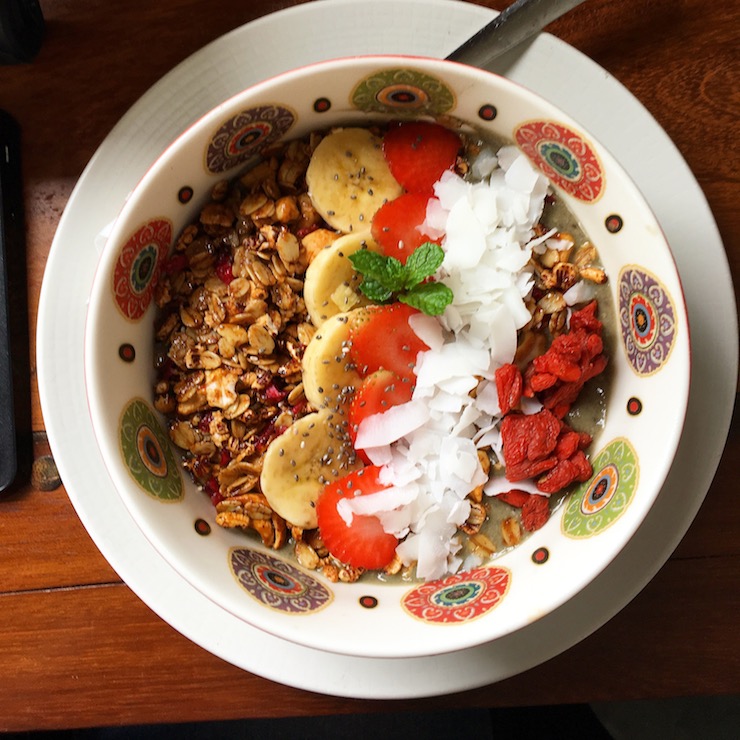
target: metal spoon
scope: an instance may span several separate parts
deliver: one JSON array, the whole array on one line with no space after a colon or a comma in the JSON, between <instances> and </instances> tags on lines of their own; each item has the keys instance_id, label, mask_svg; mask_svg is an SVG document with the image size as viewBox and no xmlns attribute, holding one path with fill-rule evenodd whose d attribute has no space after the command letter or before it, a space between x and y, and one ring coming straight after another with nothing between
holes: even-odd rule
<instances>
[{"instance_id":1,"label":"metal spoon","mask_svg":"<svg viewBox=\"0 0 740 740\"><path fill-rule=\"evenodd\" d=\"M467 41L446 57L446 59L485 69L492 61L510 49L540 32L544 27L581 3L585 0L516 0Z\"/></svg>"}]
</instances>

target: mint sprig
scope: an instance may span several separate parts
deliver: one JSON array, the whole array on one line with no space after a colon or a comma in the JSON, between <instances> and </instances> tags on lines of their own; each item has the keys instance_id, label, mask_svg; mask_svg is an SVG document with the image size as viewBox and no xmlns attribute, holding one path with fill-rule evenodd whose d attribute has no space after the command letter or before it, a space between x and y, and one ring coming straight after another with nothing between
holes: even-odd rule
<instances>
[{"instance_id":1,"label":"mint sprig","mask_svg":"<svg viewBox=\"0 0 740 740\"><path fill-rule=\"evenodd\" d=\"M382 255L367 249L359 250L348 256L355 270L363 276L359 289L371 300L377 303L385 303L395 299L414 307L426 314L435 316L442 314L453 298L452 291L446 286L430 279L441 265L444 258L444 252L440 246L432 242L426 242L418 247L409 257L404 265L394 257Z\"/></svg>"}]
</instances>

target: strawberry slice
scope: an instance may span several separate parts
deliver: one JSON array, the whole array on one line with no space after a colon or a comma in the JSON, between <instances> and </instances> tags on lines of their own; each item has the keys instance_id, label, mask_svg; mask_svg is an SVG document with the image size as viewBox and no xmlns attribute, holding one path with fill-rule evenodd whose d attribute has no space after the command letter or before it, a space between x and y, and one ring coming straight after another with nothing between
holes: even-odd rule
<instances>
[{"instance_id":1,"label":"strawberry slice","mask_svg":"<svg viewBox=\"0 0 740 740\"><path fill-rule=\"evenodd\" d=\"M427 350L428 346L416 335L409 324L409 317L421 312L401 302L387 305L369 307L367 319L352 329L350 336L350 356L361 376L366 377L381 369L389 370L400 377L413 382L415 378L413 370L418 352Z\"/></svg>"},{"instance_id":2,"label":"strawberry slice","mask_svg":"<svg viewBox=\"0 0 740 740\"><path fill-rule=\"evenodd\" d=\"M438 181L442 173L453 168L461 145L460 137L452 131L436 123L423 122L404 122L392 127L386 132L383 142L383 151L390 170L397 181L409 192L422 192L431 193L433 184Z\"/></svg>"},{"instance_id":3,"label":"strawberry slice","mask_svg":"<svg viewBox=\"0 0 740 740\"><path fill-rule=\"evenodd\" d=\"M404 264L408 258L418 247L427 242L432 241L439 242L423 234L418 227L425 222L429 194L413 192L404 194L384 204L374 215L371 228L372 237L381 247L385 255L394 257Z\"/></svg>"},{"instance_id":4,"label":"strawberry slice","mask_svg":"<svg viewBox=\"0 0 740 740\"><path fill-rule=\"evenodd\" d=\"M386 370L378 370L367 377L353 397L349 409L349 432L352 443L354 444L360 423L366 418L375 414L384 412L393 406L402 404L411 400L414 386L409 379L403 379L393 372ZM358 454L366 462L370 462L363 450L358 450Z\"/></svg>"},{"instance_id":5,"label":"strawberry slice","mask_svg":"<svg viewBox=\"0 0 740 740\"><path fill-rule=\"evenodd\" d=\"M353 472L342 478L327 485L318 498L316 508L319 529L324 543L331 554L340 561L354 567L366 569L381 569L393 559L398 541L394 535L385 532L378 517L370 515L354 515L351 524L347 525L336 507L341 499L374 493L386 487L378 479L380 468L376 466L369 466Z\"/></svg>"}]
</instances>

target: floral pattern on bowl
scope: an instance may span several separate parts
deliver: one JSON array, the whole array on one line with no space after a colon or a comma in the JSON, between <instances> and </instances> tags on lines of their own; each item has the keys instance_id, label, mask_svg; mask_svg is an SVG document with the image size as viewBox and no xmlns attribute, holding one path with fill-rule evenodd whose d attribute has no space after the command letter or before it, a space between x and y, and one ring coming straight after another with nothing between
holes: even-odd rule
<instances>
[{"instance_id":1,"label":"floral pattern on bowl","mask_svg":"<svg viewBox=\"0 0 740 740\"><path fill-rule=\"evenodd\" d=\"M627 439L616 439L611 442L593 458L594 474L591 479L572 492L564 508L562 519L562 529L566 536L574 538L593 537L612 525L616 520L624 514L632 501L639 481L639 464L636 452Z\"/></svg>"},{"instance_id":2,"label":"floral pattern on bowl","mask_svg":"<svg viewBox=\"0 0 740 740\"><path fill-rule=\"evenodd\" d=\"M619 318L623 344L630 364L638 375L651 375L661 370L669 359L673 348L678 327L674 302L666 288L661 284L660 280L641 267L632 265L622 270L618 280L619 304Z\"/></svg>"},{"instance_id":3,"label":"floral pattern on bowl","mask_svg":"<svg viewBox=\"0 0 740 740\"><path fill-rule=\"evenodd\" d=\"M133 321L141 319L150 305L160 269L166 258L172 242L172 223L168 218L149 220L135 231L121 248L112 279L112 289L119 309L125 317Z\"/></svg>"},{"instance_id":4,"label":"floral pattern on bowl","mask_svg":"<svg viewBox=\"0 0 740 740\"><path fill-rule=\"evenodd\" d=\"M147 495L163 502L180 502L184 495L183 482L169 438L163 429L160 418L144 399L134 398L125 408L121 416L119 434L121 453L124 462L132 478Z\"/></svg>"},{"instance_id":5,"label":"floral pattern on bowl","mask_svg":"<svg viewBox=\"0 0 740 740\"><path fill-rule=\"evenodd\" d=\"M431 624L457 624L479 618L497 606L506 597L511 581L511 574L508 569L495 566L486 566L420 585L409 591L402 599L401 603L404 610L411 616Z\"/></svg>"},{"instance_id":6,"label":"floral pattern on bowl","mask_svg":"<svg viewBox=\"0 0 740 740\"><path fill-rule=\"evenodd\" d=\"M333 594L329 587L309 573L281 559L257 550L243 547L232 548L229 554L230 566L236 580L257 601L271 609L293 614L308 614L324 608L333 600Z\"/></svg>"},{"instance_id":7,"label":"floral pattern on bowl","mask_svg":"<svg viewBox=\"0 0 740 740\"><path fill-rule=\"evenodd\" d=\"M284 137L295 123L296 115L288 106L278 105L264 105L241 111L224 122L213 135L208 144L205 154L205 167L211 174L225 172L248 161L266 147Z\"/></svg>"},{"instance_id":8,"label":"floral pattern on bowl","mask_svg":"<svg viewBox=\"0 0 740 740\"><path fill-rule=\"evenodd\" d=\"M517 144L544 173L553 182L572 196L587 202L595 202L601 197L606 184L602 166L591 144L580 134L573 129L553 121L540 120L525 123L517 128L514 135Z\"/></svg>"},{"instance_id":9,"label":"floral pattern on bowl","mask_svg":"<svg viewBox=\"0 0 740 740\"><path fill-rule=\"evenodd\" d=\"M424 72L406 67L402 67L375 72L362 80L355 88L351 95L352 104L359 110L366 112L388 113L397 116L413 115L412 116L426 115L438 117L451 111L455 105L455 95L448 85L436 77Z\"/></svg>"}]
</instances>

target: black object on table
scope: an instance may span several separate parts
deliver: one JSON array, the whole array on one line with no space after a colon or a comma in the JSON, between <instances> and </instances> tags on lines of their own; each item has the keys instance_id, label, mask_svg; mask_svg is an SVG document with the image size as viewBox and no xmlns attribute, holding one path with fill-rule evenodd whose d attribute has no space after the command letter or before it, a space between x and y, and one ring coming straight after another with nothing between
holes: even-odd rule
<instances>
[{"instance_id":1,"label":"black object on table","mask_svg":"<svg viewBox=\"0 0 740 740\"><path fill-rule=\"evenodd\" d=\"M20 129L15 120L4 111L0 111L0 492L8 488L27 461L28 435L26 427L30 428L28 401L28 368L27 309L25 297L25 250L20 155Z\"/></svg>"},{"instance_id":2,"label":"black object on table","mask_svg":"<svg viewBox=\"0 0 740 740\"><path fill-rule=\"evenodd\" d=\"M36 56L42 44L45 27L42 11L37 0L1 0L0 5L0 64L6 65L11 64L28 63Z\"/></svg>"}]
</instances>

